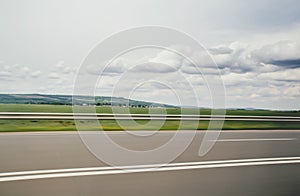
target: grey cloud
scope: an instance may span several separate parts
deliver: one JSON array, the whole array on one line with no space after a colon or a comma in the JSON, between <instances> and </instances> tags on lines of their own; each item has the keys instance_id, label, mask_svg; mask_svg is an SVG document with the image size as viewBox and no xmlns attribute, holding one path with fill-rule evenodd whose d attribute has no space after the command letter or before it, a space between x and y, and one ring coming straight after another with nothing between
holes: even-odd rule
<instances>
[{"instance_id":1,"label":"grey cloud","mask_svg":"<svg viewBox=\"0 0 300 196\"><path fill-rule=\"evenodd\" d=\"M282 82L295 83L300 83L300 78L299 80L293 79L275 79L278 81Z\"/></svg>"},{"instance_id":2,"label":"grey cloud","mask_svg":"<svg viewBox=\"0 0 300 196\"><path fill-rule=\"evenodd\" d=\"M253 66L246 66L248 65L241 63L243 62L239 62L235 63L234 62L231 64L218 64L218 67L222 70L227 70L227 72L240 73L245 73L253 71L256 68Z\"/></svg>"},{"instance_id":3,"label":"grey cloud","mask_svg":"<svg viewBox=\"0 0 300 196\"><path fill-rule=\"evenodd\" d=\"M249 45L244 43L238 42L233 42L227 46L225 45L220 45L209 49L211 56L205 51L203 51L198 54L193 54L196 60L195 65L189 62L181 61L182 65L181 67L181 71L187 74L207 74L211 75L219 74L219 70L222 73L230 72L239 73L243 73L253 71L255 68L256 62L254 62L249 53L250 53L249 49Z\"/></svg>"},{"instance_id":4,"label":"grey cloud","mask_svg":"<svg viewBox=\"0 0 300 196\"><path fill-rule=\"evenodd\" d=\"M105 68L103 72L103 75L109 75L113 76L114 75L118 75L124 72L125 70L123 66L109 66Z\"/></svg>"},{"instance_id":5,"label":"grey cloud","mask_svg":"<svg viewBox=\"0 0 300 196\"><path fill-rule=\"evenodd\" d=\"M282 40L275 43L266 45L257 50L252 51L251 56L252 54L253 58L259 61L276 65L281 66L284 68L294 68L298 66L299 66L300 59L299 61L300 55L300 42L296 41L288 40Z\"/></svg>"},{"instance_id":6,"label":"grey cloud","mask_svg":"<svg viewBox=\"0 0 300 196\"><path fill-rule=\"evenodd\" d=\"M292 68L290 69L296 68L300 68L300 59L292 59L288 60L278 60L267 62L274 65L280 66L284 68Z\"/></svg>"},{"instance_id":7,"label":"grey cloud","mask_svg":"<svg viewBox=\"0 0 300 196\"><path fill-rule=\"evenodd\" d=\"M132 68L130 71L144 73L146 72L151 73L165 73L176 72L177 70L177 69L171 66L165 64L159 63L150 62L148 63L140 64Z\"/></svg>"},{"instance_id":8,"label":"grey cloud","mask_svg":"<svg viewBox=\"0 0 300 196\"><path fill-rule=\"evenodd\" d=\"M169 89L169 87L160 83L154 82L152 82L151 85L153 88L164 89Z\"/></svg>"},{"instance_id":9,"label":"grey cloud","mask_svg":"<svg viewBox=\"0 0 300 196\"><path fill-rule=\"evenodd\" d=\"M167 73L177 71L179 68L183 73L196 75L199 74L205 74L212 75L232 73L247 73L251 72L262 73L273 72L283 68L295 68L299 67L299 58L293 58L298 55L298 50L299 44L295 41L281 41L270 44L264 45L258 49L254 49L251 44L236 41L227 45L222 44L215 47L211 47L209 50L211 53L213 60L217 63L217 67L213 62L207 53L194 54L192 50L190 55L196 55L197 62L196 63L197 67L189 62L186 61L184 57L169 51L165 50L157 54L155 58L148 59L148 63L141 64L134 67L131 71L143 73L149 72L154 73ZM123 61L115 61L114 64L109 65L103 72L104 75L114 76L119 75L129 68ZM100 68L96 66L92 66L88 70L88 72L96 75L99 74ZM164 65L160 63L175 66L173 67Z\"/></svg>"},{"instance_id":10,"label":"grey cloud","mask_svg":"<svg viewBox=\"0 0 300 196\"><path fill-rule=\"evenodd\" d=\"M252 49L251 45L235 42L226 47L232 49L231 53L224 54L220 54L216 52L212 55L217 64L220 69L227 69L226 73L227 72L241 73L254 72L261 73L266 72L271 72L278 71L278 69L283 69L300 68L300 46L299 42L295 41L287 40L289 41L281 41L270 44L264 45L258 49ZM226 48L225 46L222 48Z\"/></svg>"},{"instance_id":11,"label":"grey cloud","mask_svg":"<svg viewBox=\"0 0 300 196\"><path fill-rule=\"evenodd\" d=\"M196 65L191 64L190 65L186 65L184 66L180 69L182 73L194 75L200 75L198 74L209 75L219 75L221 73L220 70L219 70L215 68L199 67L194 66Z\"/></svg>"}]
</instances>

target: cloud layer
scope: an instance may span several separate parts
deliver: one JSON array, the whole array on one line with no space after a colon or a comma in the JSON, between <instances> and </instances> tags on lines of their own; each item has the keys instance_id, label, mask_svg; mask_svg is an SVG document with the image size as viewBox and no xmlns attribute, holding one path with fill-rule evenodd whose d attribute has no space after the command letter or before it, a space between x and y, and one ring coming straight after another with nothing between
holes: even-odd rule
<instances>
[{"instance_id":1,"label":"cloud layer","mask_svg":"<svg viewBox=\"0 0 300 196\"><path fill-rule=\"evenodd\" d=\"M187 33L206 47L211 56L206 53L197 53L187 48L177 48L179 52L185 52L197 59L195 65L181 56L165 50L137 52L133 57L124 55L113 61L103 70L102 77L97 85L97 94L102 95L111 95L116 84L121 83L123 88L118 89L117 95L126 95L126 91L136 86L136 80L151 80L151 82L138 86L132 96L139 99L177 104L177 99L171 88L156 81L161 79L184 96L188 105L211 106L209 89L203 75L213 81L221 74L227 93L227 107L249 107L279 109L300 109L299 101L300 51L300 9L298 0L254 0L250 1L230 0L221 1L217 0L204 1L194 0L183 1L135 0L129 2L101 1L77 1L71 4L67 0L41 2L30 0L24 2L12 1L0 1L0 93L50 93L71 94L78 69L91 49L103 40L113 34L128 28L153 24L174 28ZM102 65L96 62L84 68L86 79L98 77L100 73ZM197 94L197 101L193 100L193 92L188 87L189 83L195 86ZM115 10L113 15L110 10Z\"/></svg>"},{"instance_id":2,"label":"cloud layer","mask_svg":"<svg viewBox=\"0 0 300 196\"><path fill-rule=\"evenodd\" d=\"M299 109L298 101L300 98L300 45L298 40L280 40L275 42L262 45L259 47L250 43L236 41L231 43L218 45L208 48L207 53L198 55L197 63L193 64L184 57L170 51L162 50L148 58L132 59L124 57L120 57L116 59L107 66L102 73L102 77L98 84L97 93L101 95L110 95L114 92L116 96L129 96L128 91L132 91L132 88L136 88L132 94L133 98L154 101L159 97L159 102L180 104L174 93L179 92L186 95L185 103L189 104L191 89L186 87L191 83L193 90L198 93L199 103L190 102L190 105L207 106L211 106L211 101L209 95L210 92L205 81L202 76L204 75L211 78L221 76L227 91L227 107L254 107L280 109ZM33 69L27 66L17 65L7 65L2 61L0 74L1 86L2 92L23 92L25 88L27 92L56 93L72 93L74 80L76 76L76 68L67 65L62 61L60 61L50 67L49 71L45 71ZM101 66L95 65L86 66L86 74L92 76L98 77ZM138 87L137 81L143 84ZM117 93L113 90L118 89ZM178 51L180 54L180 47Z\"/></svg>"}]
</instances>

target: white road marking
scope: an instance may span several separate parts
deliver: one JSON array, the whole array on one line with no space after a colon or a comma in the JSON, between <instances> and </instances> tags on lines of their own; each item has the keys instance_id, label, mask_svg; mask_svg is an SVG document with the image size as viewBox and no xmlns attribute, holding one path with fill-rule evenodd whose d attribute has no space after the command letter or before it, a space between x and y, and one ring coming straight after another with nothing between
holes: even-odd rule
<instances>
[{"instance_id":1,"label":"white road marking","mask_svg":"<svg viewBox=\"0 0 300 196\"><path fill-rule=\"evenodd\" d=\"M134 119L139 120L169 120L199 121L203 120L210 121L216 120L218 121L222 120L231 121L277 121L281 122L286 121L300 122L300 116L260 116L238 115L193 115L171 114L122 114L100 113L46 113L36 112L38 113L32 112L0 112L0 119L13 119L28 120L32 119L41 120L49 119L58 120L75 120L73 119L82 120L126 120L130 120Z\"/></svg>"},{"instance_id":2,"label":"white road marking","mask_svg":"<svg viewBox=\"0 0 300 196\"><path fill-rule=\"evenodd\" d=\"M130 117L134 116L135 117L143 116L156 117L164 117L168 116L173 117L197 117L202 118L200 117L209 118L225 118L223 117L232 118L278 118L282 119L286 118L291 119L300 119L300 116L275 116L277 115L270 116L246 115L200 115L202 114L197 115L193 114L160 114L125 114L119 113L121 114L111 113L75 113L69 112L71 113L59 113L39 112L0 112L0 116L14 116L12 115L19 116L26 116L24 115L31 116L113 116Z\"/></svg>"},{"instance_id":3,"label":"white road marking","mask_svg":"<svg viewBox=\"0 0 300 196\"><path fill-rule=\"evenodd\" d=\"M203 120L208 121L214 121L214 120L218 121L222 120L227 121L271 121L284 122L282 121L289 122L300 122L300 118L298 117L286 118L253 118L242 116L237 118L235 117L226 118L214 117L215 116L209 117L193 117L183 116L177 117L167 116L163 117L155 116L146 116L148 117L140 116L90 116L86 115L80 116L74 116L72 115L68 116L56 115L46 116L40 115L42 116L36 116L32 115L28 116L16 115L17 116L9 115L0 115L0 119L9 119L30 120L46 120L50 119L55 120L105 120L155 120L161 120L165 121L166 120L187 121L199 121Z\"/></svg>"},{"instance_id":4,"label":"white road marking","mask_svg":"<svg viewBox=\"0 0 300 196\"><path fill-rule=\"evenodd\" d=\"M291 160L300 159L300 157L280 157L278 158L268 158L246 159L226 160L209 161L191 162L181 162L177 163L159 164L138 165L121 166L115 167L97 167L79 168L59 169L44 170L24 171L18 172L14 172L0 173L0 177L7 176L24 175L33 174L50 173L69 172L86 171L101 170L122 169L143 168L154 168L167 166L170 167L174 166L193 165L202 165L209 164L230 163L248 162L263 161L274 161L287 160Z\"/></svg>"},{"instance_id":5,"label":"white road marking","mask_svg":"<svg viewBox=\"0 0 300 196\"><path fill-rule=\"evenodd\" d=\"M211 140L209 141L216 142L214 141L221 142L244 142L259 141L288 141L299 140L296 138L253 138L249 139L223 139Z\"/></svg>"},{"instance_id":6,"label":"white road marking","mask_svg":"<svg viewBox=\"0 0 300 196\"><path fill-rule=\"evenodd\" d=\"M16 181L21 180L29 180L38 179L53 178L86 176L99 175L119 174L134 173L149 172L172 171L198 169L221 168L231 167L252 166L268 165L289 164L295 164L300 163L300 157L281 157L277 158L266 158L250 159L230 160L212 161L196 162L176 163L172 163L164 165L159 164L145 165L122 166L117 168L113 167L101 167L79 168L61 169L28 171L16 172L0 173L0 182Z\"/></svg>"},{"instance_id":7,"label":"white road marking","mask_svg":"<svg viewBox=\"0 0 300 196\"><path fill-rule=\"evenodd\" d=\"M31 131L27 132L0 132L0 137L3 136L46 136L67 135L72 135L87 134L103 134L112 135L121 134L119 135L128 134L124 131L80 131L82 132L74 131L35 131L29 132ZM231 133L289 133L293 132L292 133L296 132L296 133L300 132L300 130L260 130L254 129L256 130L221 130L221 135L222 134ZM188 134L190 133L194 134L195 130L161 130L156 133L161 134L168 134L179 131L184 132ZM212 132L220 132L220 131L210 130L197 130L196 132L199 133L206 133L207 131ZM135 130L133 131L144 132L148 132L148 130Z\"/></svg>"}]
</instances>

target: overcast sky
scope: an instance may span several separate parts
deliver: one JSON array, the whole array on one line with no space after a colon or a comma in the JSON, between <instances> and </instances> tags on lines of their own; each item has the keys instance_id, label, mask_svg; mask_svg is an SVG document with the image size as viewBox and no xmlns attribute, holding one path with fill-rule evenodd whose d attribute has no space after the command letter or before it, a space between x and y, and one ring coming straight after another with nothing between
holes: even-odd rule
<instances>
[{"instance_id":1,"label":"overcast sky","mask_svg":"<svg viewBox=\"0 0 300 196\"><path fill-rule=\"evenodd\" d=\"M75 76L80 65L92 49L105 38L124 29L146 25L156 25L174 28L189 34L206 47L219 67L220 72L226 88L226 108L244 107L279 109L300 109L300 5L299 0L219 0L202 1L198 0L187 0L183 1L169 0L100 1L85 0L81 1L54 0L50 1L36 0L19 1L15 0L0 0L0 93L33 93L72 94ZM164 69L159 63L169 63L176 67L178 57L165 51L157 51L154 50L136 54L149 54L140 57L139 62L155 62L160 74L165 73L164 77L178 84L176 88L189 95L188 89L177 77ZM131 98L177 104L176 97L165 85L150 82L139 87ZM133 61L125 55L112 64L99 87L103 88L96 92L100 95L110 95L116 80ZM198 104L190 100L190 105L198 105L204 107L210 106L209 98L206 87L201 80L201 75L192 69L182 69L182 73L194 83L199 84L196 90L199 94ZM128 84L134 83L134 76L127 78ZM212 67L208 74L215 77L215 71ZM93 66L88 72L93 75Z\"/></svg>"}]
</instances>

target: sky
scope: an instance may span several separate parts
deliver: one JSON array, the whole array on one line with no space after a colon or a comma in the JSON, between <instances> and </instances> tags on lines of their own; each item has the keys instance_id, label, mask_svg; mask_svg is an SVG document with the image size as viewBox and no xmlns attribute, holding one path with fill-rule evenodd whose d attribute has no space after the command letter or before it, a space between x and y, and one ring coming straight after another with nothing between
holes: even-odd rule
<instances>
[{"instance_id":1,"label":"sky","mask_svg":"<svg viewBox=\"0 0 300 196\"><path fill-rule=\"evenodd\" d=\"M161 1L157 0L101 1L91 0L79 1L55 0L51 1L35 0L0 0L0 93L36 93L59 94L72 94L77 73L84 60L88 55L99 43L111 35L126 29L148 25L154 25L173 28L185 33L192 37L205 47L219 68L217 69L204 61L200 62L208 78L216 78L216 72L220 73L226 92L226 108L255 108L289 110L300 110L300 4L298 0L244 0L212 0L208 1L198 0L169 0ZM130 96L130 98L173 104L179 104L176 92L181 92L185 96L184 104L191 106L212 107L208 88L200 73L188 67L178 68L183 62L178 55L167 51L155 49L140 49L143 51L133 51L120 57L113 62L97 86L96 95L105 95ZM138 77L160 77L176 86L171 88L167 85L153 81L137 84ZM179 72L183 74L184 78L195 86L196 98L192 96L192 90L180 79ZM136 68L134 76L123 75L134 64L145 65ZM116 88L116 84L121 77L127 86L136 90L130 92L123 86ZM86 69L88 74L95 76L96 65L91 66ZM113 94L113 89L118 89L117 94Z\"/></svg>"}]
</instances>

